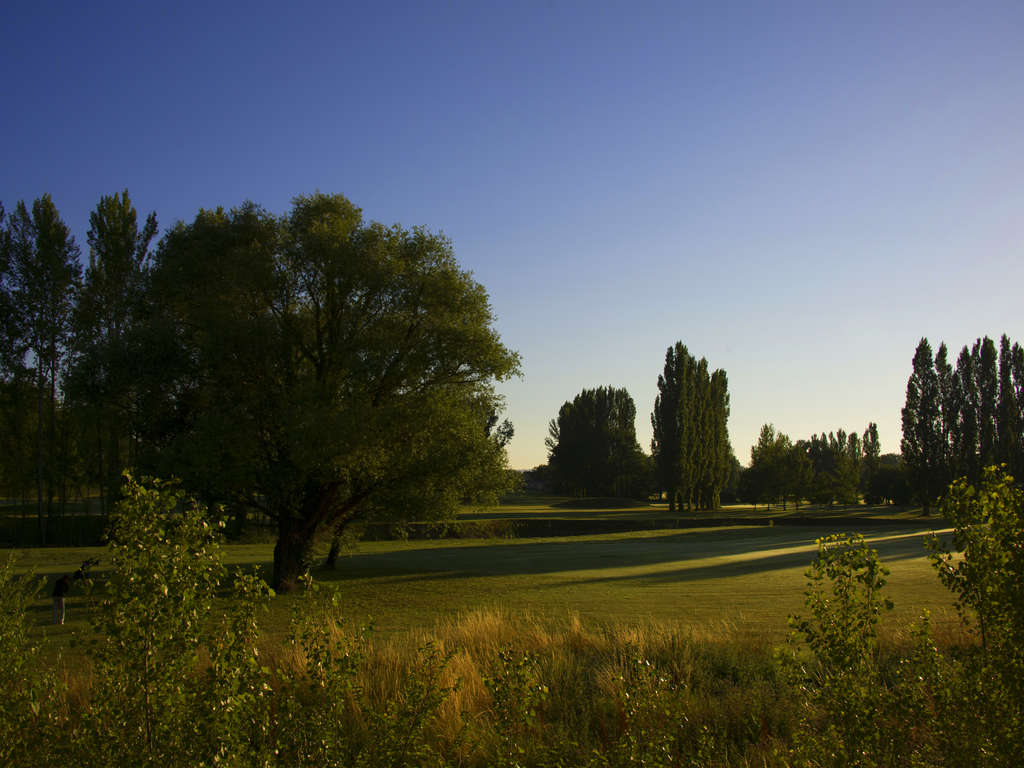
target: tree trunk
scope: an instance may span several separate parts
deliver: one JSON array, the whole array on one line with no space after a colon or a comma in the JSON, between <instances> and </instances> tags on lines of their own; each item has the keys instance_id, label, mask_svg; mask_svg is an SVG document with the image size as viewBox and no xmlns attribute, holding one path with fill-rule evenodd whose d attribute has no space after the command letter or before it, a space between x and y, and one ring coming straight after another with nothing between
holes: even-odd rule
<instances>
[{"instance_id":1,"label":"tree trunk","mask_svg":"<svg viewBox=\"0 0 1024 768\"><path fill-rule=\"evenodd\" d=\"M106 477L104 473L103 450L102 432L101 425L97 422L97 459L98 467L96 476L98 480L100 499L100 510L102 515L106 517L107 511Z\"/></svg>"},{"instance_id":2,"label":"tree trunk","mask_svg":"<svg viewBox=\"0 0 1024 768\"><path fill-rule=\"evenodd\" d=\"M278 538L274 551L273 577L271 585L275 591L283 593L292 591L299 586L301 577L309 570L313 536L306 532L303 521L282 513L278 520Z\"/></svg>"},{"instance_id":3,"label":"tree trunk","mask_svg":"<svg viewBox=\"0 0 1024 768\"><path fill-rule=\"evenodd\" d=\"M336 568L337 559L340 553L341 543L341 537L340 532L336 530L332 538L329 550L325 560L325 567L332 570Z\"/></svg>"},{"instance_id":4,"label":"tree trunk","mask_svg":"<svg viewBox=\"0 0 1024 768\"><path fill-rule=\"evenodd\" d=\"M336 525L338 532L352 520L356 509L371 493L366 489L342 499L338 498L339 484L313 484L307 488L302 502L298 510L281 510L278 514L278 539L274 552L274 569L272 587L279 592L289 592L298 587L300 578L310 569L313 543L318 530L327 525Z\"/></svg>"},{"instance_id":5,"label":"tree trunk","mask_svg":"<svg viewBox=\"0 0 1024 768\"><path fill-rule=\"evenodd\" d=\"M39 543L42 547L46 544L46 523L43 513L43 400L43 378L41 365L37 359L37 401L36 458L36 500L38 523Z\"/></svg>"}]
</instances>

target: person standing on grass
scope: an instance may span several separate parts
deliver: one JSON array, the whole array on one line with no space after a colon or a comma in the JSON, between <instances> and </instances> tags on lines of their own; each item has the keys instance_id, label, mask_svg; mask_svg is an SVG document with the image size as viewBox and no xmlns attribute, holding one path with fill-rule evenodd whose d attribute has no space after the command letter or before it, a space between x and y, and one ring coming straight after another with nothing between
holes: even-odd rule
<instances>
[{"instance_id":1,"label":"person standing on grass","mask_svg":"<svg viewBox=\"0 0 1024 768\"><path fill-rule=\"evenodd\" d=\"M56 583L52 594L53 598L54 624L58 624L63 625L65 616L65 597L70 590L71 582L69 576L65 574L58 579Z\"/></svg>"}]
</instances>

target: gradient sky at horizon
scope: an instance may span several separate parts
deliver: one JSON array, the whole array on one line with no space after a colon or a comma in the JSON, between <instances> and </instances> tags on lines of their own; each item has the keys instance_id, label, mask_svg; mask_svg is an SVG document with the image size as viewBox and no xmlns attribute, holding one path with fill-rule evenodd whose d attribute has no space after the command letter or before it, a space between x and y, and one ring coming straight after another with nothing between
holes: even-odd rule
<instances>
[{"instance_id":1,"label":"gradient sky at horizon","mask_svg":"<svg viewBox=\"0 0 1024 768\"><path fill-rule=\"evenodd\" d=\"M7 208L49 192L84 250L88 216L102 195L128 189L141 215L155 209L163 229L204 207L235 206L248 198L282 214L293 196L318 190L345 194L372 220L443 231L490 294L503 340L523 355L523 378L501 386L516 432L509 459L517 469L544 463L547 421L582 389L606 385L628 388L636 403L638 441L649 451L649 418L666 349L677 340L730 376L732 447L745 464L761 425L770 422L795 440L839 428L858 432L877 421L884 452L899 451L901 409L915 345L923 335L956 351L983 335L1024 341L1020 296L1024 267L1024 5L1019 2L548 2L344 3L11 3L0 27L3 118L0 122L0 198Z\"/></svg>"}]
</instances>

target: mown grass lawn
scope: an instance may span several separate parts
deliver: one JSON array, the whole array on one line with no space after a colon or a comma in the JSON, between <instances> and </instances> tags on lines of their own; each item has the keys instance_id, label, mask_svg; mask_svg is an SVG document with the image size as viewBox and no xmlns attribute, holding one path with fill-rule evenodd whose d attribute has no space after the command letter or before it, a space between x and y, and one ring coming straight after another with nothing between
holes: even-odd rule
<instances>
[{"instance_id":1,"label":"mown grass lawn","mask_svg":"<svg viewBox=\"0 0 1024 768\"><path fill-rule=\"evenodd\" d=\"M781 640L787 633L786 616L803 609L804 573L816 553L815 540L838 529L824 521L816 525L742 526L663 530L540 539L465 539L365 542L339 560L336 570L314 569L314 579L340 589L345 615L357 623L371 620L384 635L429 629L436 623L479 608L496 608L513 616L526 615L557 621L576 615L589 623L652 623L682 626L715 638L755 633ZM892 625L904 627L925 608L931 609L936 629L956 623L950 596L940 585L927 558L920 524L869 530L864 533L891 571L888 593L896 604ZM49 626L51 609L48 588L33 607L33 623L58 648L88 637L89 598L75 591L68 601L68 623L61 627ZM102 558L95 575L102 578L104 551L101 547L19 550L19 570L32 570L52 583L59 574L72 572L88 557ZM259 568L269 574L272 544L235 544L224 546L225 559L231 566ZM294 596L277 596L263 622L269 639L285 635Z\"/></svg>"}]
</instances>

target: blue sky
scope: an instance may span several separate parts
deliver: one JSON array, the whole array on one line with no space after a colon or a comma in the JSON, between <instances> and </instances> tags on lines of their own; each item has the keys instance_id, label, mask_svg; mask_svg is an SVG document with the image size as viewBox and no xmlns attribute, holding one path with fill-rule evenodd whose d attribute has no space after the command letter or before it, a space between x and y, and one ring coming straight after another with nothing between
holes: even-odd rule
<instances>
[{"instance_id":1,"label":"blue sky","mask_svg":"<svg viewBox=\"0 0 1024 768\"><path fill-rule=\"evenodd\" d=\"M163 228L204 208L251 200L283 213L293 196L318 190L346 194L370 219L445 232L459 259L489 291L502 338L524 358L524 377L502 387L516 431L509 459L523 469L544 462L547 421L583 387L625 386L636 400L640 444L649 449L649 417L666 348L678 340L730 376L732 444L744 463L762 423L771 422L795 439L841 427L860 432L875 420L885 451L899 451L900 413L914 348L922 335L957 349L984 334L1024 341L1021 295L1024 260L1024 3L633 2L243 3L26 3L7 5L1 32L0 200L9 208L49 191L84 249L88 215L101 196L127 188L140 212L156 211Z\"/></svg>"}]
</instances>

